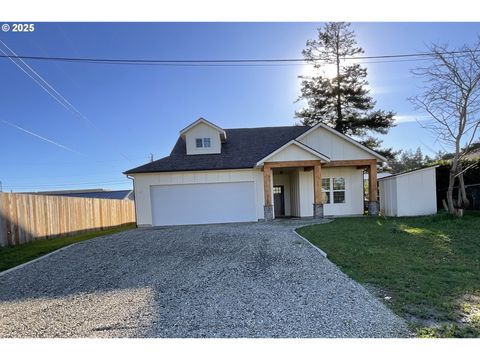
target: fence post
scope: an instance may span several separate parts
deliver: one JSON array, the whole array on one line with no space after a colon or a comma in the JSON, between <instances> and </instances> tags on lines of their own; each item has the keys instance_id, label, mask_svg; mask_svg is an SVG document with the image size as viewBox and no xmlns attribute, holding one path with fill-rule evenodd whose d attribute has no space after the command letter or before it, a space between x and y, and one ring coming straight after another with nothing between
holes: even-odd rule
<instances>
[{"instance_id":1,"label":"fence post","mask_svg":"<svg viewBox=\"0 0 480 360\"><path fill-rule=\"evenodd\" d=\"M6 219L5 217L7 216L6 212L3 207L3 196L4 196L2 192L0 192L0 247L6 246L8 244L7 233L6 223Z\"/></svg>"}]
</instances>

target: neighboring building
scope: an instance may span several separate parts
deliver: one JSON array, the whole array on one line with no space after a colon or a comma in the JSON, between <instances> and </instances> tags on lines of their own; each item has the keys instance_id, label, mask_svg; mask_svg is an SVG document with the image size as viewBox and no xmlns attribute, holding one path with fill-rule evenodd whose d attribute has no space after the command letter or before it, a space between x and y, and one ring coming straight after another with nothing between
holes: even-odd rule
<instances>
[{"instance_id":1,"label":"neighboring building","mask_svg":"<svg viewBox=\"0 0 480 360\"><path fill-rule=\"evenodd\" d=\"M324 124L319 124L313 127L303 126L294 126L230 129L224 129L201 118L179 132L180 136L169 156L124 172L134 179L137 221L138 226L217 223L268 220L284 216L321 218L325 215L363 215L363 173L365 169L369 171L370 186L369 213L378 215L377 180L377 162L387 161L384 157Z\"/></svg>"},{"instance_id":2,"label":"neighboring building","mask_svg":"<svg viewBox=\"0 0 480 360\"><path fill-rule=\"evenodd\" d=\"M67 190L51 191L47 191L35 192L34 194L42 195L61 196L71 197L90 198L106 199L117 200L134 200L134 195L133 190L116 190L94 189L82 189L80 190Z\"/></svg>"},{"instance_id":3,"label":"neighboring building","mask_svg":"<svg viewBox=\"0 0 480 360\"><path fill-rule=\"evenodd\" d=\"M414 216L435 214L437 211L436 171L436 166L413 170L385 177L379 179L380 207L382 215L387 216Z\"/></svg>"}]
</instances>

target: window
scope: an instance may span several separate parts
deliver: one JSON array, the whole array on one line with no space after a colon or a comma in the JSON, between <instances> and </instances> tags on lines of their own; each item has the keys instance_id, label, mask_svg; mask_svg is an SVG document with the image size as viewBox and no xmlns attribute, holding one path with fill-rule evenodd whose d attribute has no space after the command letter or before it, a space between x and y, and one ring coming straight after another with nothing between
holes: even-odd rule
<instances>
[{"instance_id":1,"label":"window","mask_svg":"<svg viewBox=\"0 0 480 360\"><path fill-rule=\"evenodd\" d=\"M323 178L322 181L322 199L324 204L326 204L330 203L330 178Z\"/></svg>"},{"instance_id":2,"label":"window","mask_svg":"<svg viewBox=\"0 0 480 360\"><path fill-rule=\"evenodd\" d=\"M210 148L211 146L211 138L196 138L196 147L199 148Z\"/></svg>"},{"instance_id":3,"label":"window","mask_svg":"<svg viewBox=\"0 0 480 360\"><path fill-rule=\"evenodd\" d=\"M273 189L273 194L281 194L282 192L282 186L274 186Z\"/></svg>"},{"instance_id":4,"label":"window","mask_svg":"<svg viewBox=\"0 0 480 360\"><path fill-rule=\"evenodd\" d=\"M336 203L345 203L345 179L341 177L337 178L333 178L333 202Z\"/></svg>"},{"instance_id":5,"label":"window","mask_svg":"<svg viewBox=\"0 0 480 360\"><path fill-rule=\"evenodd\" d=\"M322 186L323 204L331 204L333 199L333 204L345 203L345 180L342 176L337 178L322 178Z\"/></svg>"}]
</instances>

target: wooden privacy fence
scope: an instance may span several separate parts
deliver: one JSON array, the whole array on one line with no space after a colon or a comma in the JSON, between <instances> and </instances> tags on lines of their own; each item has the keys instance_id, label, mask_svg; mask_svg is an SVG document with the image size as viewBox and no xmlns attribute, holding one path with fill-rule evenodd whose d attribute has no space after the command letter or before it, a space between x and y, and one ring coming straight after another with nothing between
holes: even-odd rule
<instances>
[{"instance_id":1,"label":"wooden privacy fence","mask_svg":"<svg viewBox=\"0 0 480 360\"><path fill-rule=\"evenodd\" d=\"M135 209L134 202L129 200L115 200L69 197L6 193L0 193L0 246L23 244L36 239L43 239L72 234L84 231L110 228L135 222Z\"/></svg>"}]
</instances>

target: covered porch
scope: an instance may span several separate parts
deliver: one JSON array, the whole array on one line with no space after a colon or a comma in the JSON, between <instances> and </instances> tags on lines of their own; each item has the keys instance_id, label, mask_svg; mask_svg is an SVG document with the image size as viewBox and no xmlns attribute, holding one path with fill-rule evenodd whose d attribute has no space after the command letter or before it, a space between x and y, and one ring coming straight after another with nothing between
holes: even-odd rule
<instances>
[{"instance_id":1,"label":"covered porch","mask_svg":"<svg viewBox=\"0 0 480 360\"><path fill-rule=\"evenodd\" d=\"M378 215L379 208L378 203L376 159L330 161L323 159L316 160L282 161L265 161L262 166L264 191L264 220L270 220L282 217L305 217L322 218L326 215L350 215L363 213L363 171L367 169L369 176L369 206L368 211L369 215Z\"/></svg>"}]
</instances>

